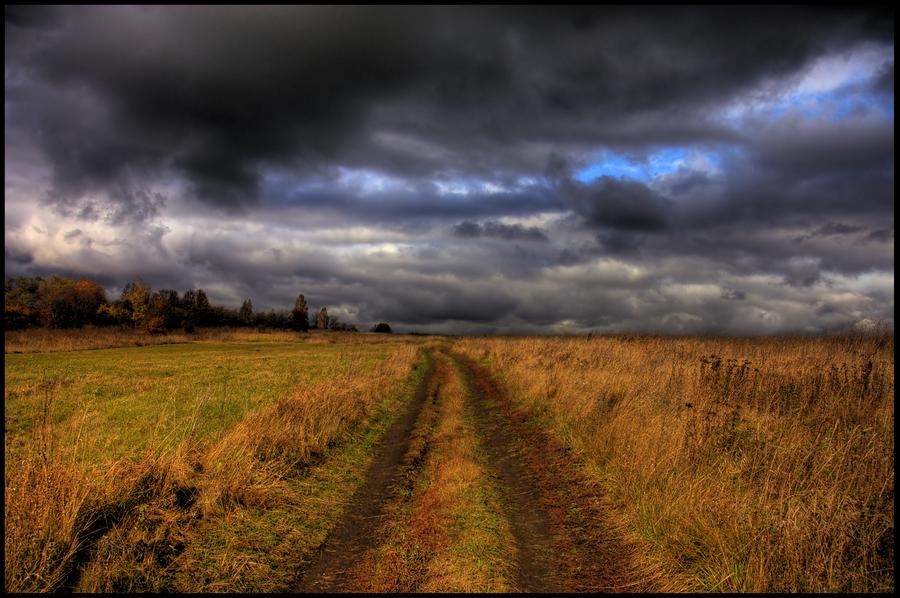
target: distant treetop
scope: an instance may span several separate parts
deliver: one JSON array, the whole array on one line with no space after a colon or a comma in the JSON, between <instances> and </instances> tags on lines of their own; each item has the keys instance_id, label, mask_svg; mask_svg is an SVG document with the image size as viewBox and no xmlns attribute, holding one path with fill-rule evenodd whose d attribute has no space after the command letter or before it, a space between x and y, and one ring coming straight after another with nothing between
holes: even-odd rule
<instances>
[{"instance_id":1,"label":"distant treetop","mask_svg":"<svg viewBox=\"0 0 900 598\"><path fill-rule=\"evenodd\" d=\"M391 327L386 323L380 322L372 328L372 332L381 333L388 333L388 334L392 333Z\"/></svg>"}]
</instances>

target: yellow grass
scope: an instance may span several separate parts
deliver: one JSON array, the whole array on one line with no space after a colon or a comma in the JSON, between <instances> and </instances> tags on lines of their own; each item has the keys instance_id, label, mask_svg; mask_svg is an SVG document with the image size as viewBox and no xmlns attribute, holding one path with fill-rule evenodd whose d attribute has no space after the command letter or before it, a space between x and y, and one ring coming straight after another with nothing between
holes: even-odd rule
<instances>
[{"instance_id":1,"label":"yellow grass","mask_svg":"<svg viewBox=\"0 0 900 598\"><path fill-rule=\"evenodd\" d=\"M648 558L689 591L891 591L893 587L893 391L893 333L873 336L755 338L615 337L575 338L470 338L457 341L457 347L476 359L486 360L513 400L524 406L593 467L596 478L605 485L636 538L646 547Z\"/></svg>"},{"instance_id":2,"label":"yellow grass","mask_svg":"<svg viewBox=\"0 0 900 598\"><path fill-rule=\"evenodd\" d=\"M179 329L162 334L149 334L141 329L87 326L81 329L63 329L37 328L22 330L9 330L4 332L5 353L36 353L85 350L122 347L197 342L227 342L232 341L255 342L269 342L278 341L319 343L378 342L395 342L399 339L408 341L419 340L412 336L365 333L349 333L315 330L304 333L286 330L268 330L261 332L251 328L199 328L193 333L188 334Z\"/></svg>"}]
</instances>

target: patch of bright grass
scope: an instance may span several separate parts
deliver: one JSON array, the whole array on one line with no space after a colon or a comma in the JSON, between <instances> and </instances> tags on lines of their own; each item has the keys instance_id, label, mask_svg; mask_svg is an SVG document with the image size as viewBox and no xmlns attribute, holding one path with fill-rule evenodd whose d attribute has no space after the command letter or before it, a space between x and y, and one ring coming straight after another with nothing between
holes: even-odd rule
<instances>
[{"instance_id":1,"label":"patch of bright grass","mask_svg":"<svg viewBox=\"0 0 900 598\"><path fill-rule=\"evenodd\" d=\"M162 450L173 448L189 434L199 441L213 441L241 420L246 412L288 395L296 386L351 368L360 375L372 370L392 350L392 344L353 344L352 351L342 344L211 342L49 353L7 354L5 362L5 413L8 438L28 434L40 416L42 404L49 399L53 427L59 443L71 444L77 436L92 438L92 447L82 457L93 462L138 455L150 447Z\"/></svg>"}]
</instances>

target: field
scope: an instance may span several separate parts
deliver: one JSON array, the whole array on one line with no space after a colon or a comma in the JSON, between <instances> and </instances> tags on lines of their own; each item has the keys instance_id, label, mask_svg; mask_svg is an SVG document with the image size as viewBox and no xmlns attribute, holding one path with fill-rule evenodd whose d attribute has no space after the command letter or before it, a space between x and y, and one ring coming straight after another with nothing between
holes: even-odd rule
<instances>
[{"instance_id":1,"label":"field","mask_svg":"<svg viewBox=\"0 0 900 598\"><path fill-rule=\"evenodd\" d=\"M369 334L214 331L159 337L99 330L79 335L57 331L7 332L5 362L5 591L666 591L893 591L893 334L760 338L647 337L431 337Z\"/></svg>"}]
</instances>

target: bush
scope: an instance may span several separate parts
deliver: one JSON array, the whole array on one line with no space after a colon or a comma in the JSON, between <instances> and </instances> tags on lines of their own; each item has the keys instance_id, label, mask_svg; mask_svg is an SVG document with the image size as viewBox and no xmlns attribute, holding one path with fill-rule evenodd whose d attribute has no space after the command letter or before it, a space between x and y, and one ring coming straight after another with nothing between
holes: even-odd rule
<instances>
[{"instance_id":1,"label":"bush","mask_svg":"<svg viewBox=\"0 0 900 598\"><path fill-rule=\"evenodd\" d=\"M156 316L149 318L145 326L146 332L152 334L166 334L166 319L162 316Z\"/></svg>"},{"instance_id":2,"label":"bush","mask_svg":"<svg viewBox=\"0 0 900 598\"><path fill-rule=\"evenodd\" d=\"M385 333L389 334L392 333L391 327L387 323L381 322L372 327L372 332L381 333Z\"/></svg>"}]
</instances>

